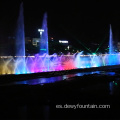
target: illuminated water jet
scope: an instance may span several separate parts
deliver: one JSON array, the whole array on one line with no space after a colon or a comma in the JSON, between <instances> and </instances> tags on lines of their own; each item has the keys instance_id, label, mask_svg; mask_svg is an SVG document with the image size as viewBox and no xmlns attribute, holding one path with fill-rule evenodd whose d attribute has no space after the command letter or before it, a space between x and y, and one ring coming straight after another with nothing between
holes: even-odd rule
<instances>
[{"instance_id":1,"label":"illuminated water jet","mask_svg":"<svg viewBox=\"0 0 120 120\"><path fill-rule=\"evenodd\" d=\"M16 42L16 50L15 53L16 51L16 56L25 56L25 37L24 26L24 22L23 7L23 2L22 4L21 2L19 15L17 23L16 38L15 36ZM16 70L15 73L18 74L26 73L26 69L25 58L23 57L17 57L16 60L15 64L15 68L18 68L14 70Z\"/></svg>"},{"instance_id":2,"label":"illuminated water jet","mask_svg":"<svg viewBox=\"0 0 120 120\"><path fill-rule=\"evenodd\" d=\"M112 28L110 24L110 26L109 39L109 53L110 55L114 53L113 50L113 39L112 32Z\"/></svg>"},{"instance_id":3,"label":"illuminated water jet","mask_svg":"<svg viewBox=\"0 0 120 120\"><path fill-rule=\"evenodd\" d=\"M48 55L49 54L48 45L48 33L47 20L47 13L45 13L43 17L42 28L41 30L43 31L40 31L40 38L41 36L40 41L40 55L47 54Z\"/></svg>"}]
</instances>

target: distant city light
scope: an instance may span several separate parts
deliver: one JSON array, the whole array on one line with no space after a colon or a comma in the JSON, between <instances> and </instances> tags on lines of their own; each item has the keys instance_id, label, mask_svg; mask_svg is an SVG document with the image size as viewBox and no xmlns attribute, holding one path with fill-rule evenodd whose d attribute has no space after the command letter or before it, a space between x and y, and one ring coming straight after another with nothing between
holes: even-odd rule
<instances>
[{"instance_id":1,"label":"distant city light","mask_svg":"<svg viewBox=\"0 0 120 120\"><path fill-rule=\"evenodd\" d=\"M66 40L59 40L59 43L68 43L68 41Z\"/></svg>"},{"instance_id":2,"label":"distant city light","mask_svg":"<svg viewBox=\"0 0 120 120\"><path fill-rule=\"evenodd\" d=\"M50 38L53 39L53 37Z\"/></svg>"},{"instance_id":3,"label":"distant city light","mask_svg":"<svg viewBox=\"0 0 120 120\"><path fill-rule=\"evenodd\" d=\"M67 47L68 49L69 51L69 46Z\"/></svg>"}]
</instances>

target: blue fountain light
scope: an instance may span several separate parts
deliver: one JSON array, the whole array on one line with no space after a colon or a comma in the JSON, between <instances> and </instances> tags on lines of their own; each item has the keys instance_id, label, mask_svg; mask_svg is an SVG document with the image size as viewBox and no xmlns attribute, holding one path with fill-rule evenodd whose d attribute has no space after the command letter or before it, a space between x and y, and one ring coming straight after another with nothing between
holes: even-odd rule
<instances>
[{"instance_id":1,"label":"blue fountain light","mask_svg":"<svg viewBox=\"0 0 120 120\"><path fill-rule=\"evenodd\" d=\"M110 24L109 38L109 53L108 57L109 63L107 64L112 65L113 65L117 64L118 56L114 51L113 38L112 32L112 28Z\"/></svg>"},{"instance_id":2,"label":"blue fountain light","mask_svg":"<svg viewBox=\"0 0 120 120\"><path fill-rule=\"evenodd\" d=\"M109 54L113 54L114 53L113 50L113 39L112 32L112 28L110 24L110 26L109 39Z\"/></svg>"}]
</instances>

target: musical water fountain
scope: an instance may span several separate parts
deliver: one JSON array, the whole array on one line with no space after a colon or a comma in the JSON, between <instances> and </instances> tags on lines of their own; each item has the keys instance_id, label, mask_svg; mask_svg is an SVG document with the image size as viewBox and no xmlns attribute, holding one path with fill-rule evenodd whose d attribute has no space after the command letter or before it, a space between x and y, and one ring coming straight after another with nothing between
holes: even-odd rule
<instances>
[{"instance_id":1,"label":"musical water fountain","mask_svg":"<svg viewBox=\"0 0 120 120\"><path fill-rule=\"evenodd\" d=\"M0 75L13 74L13 75L20 74L24 74L39 73L43 72L60 71L76 69L79 69L105 66L118 65L120 64L120 54L118 53L114 53L113 51L113 47L112 40L113 42L112 33L112 29L110 25L109 42L109 54L102 54L98 55L96 54L84 55L83 52L80 52L76 54L72 55L68 54L69 55L57 55L55 52L53 55L49 55L48 38L47 18L47 14L45 12L43 19L42 29L43 31L41 35L40 50L39 54L37 54L33 56L25 56L25 39L24 24L23 5L21 4L20 8L19 19L18 17L16 36L16 56L1 56L0 59Z\"/></svg>"}]
</instances>

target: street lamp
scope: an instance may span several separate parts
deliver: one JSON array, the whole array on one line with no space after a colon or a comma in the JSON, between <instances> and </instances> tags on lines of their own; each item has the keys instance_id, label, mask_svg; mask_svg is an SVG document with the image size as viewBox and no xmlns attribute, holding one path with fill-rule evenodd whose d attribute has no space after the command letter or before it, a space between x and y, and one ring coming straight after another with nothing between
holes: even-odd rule
<instances>
[{"instance_id":1,"label":"street lamp","mask_svg":"<svg viewBox=\"0 0 120 120\"><path fill-rule=\"evenodd\" d=\"M42 36L42 34L44 31L44 29L38 29L38 32L40 32L40 40ZM43 42L42 39L41 42Z\"/></svg>"},{"instance_id":2,"label":"street lamp","mask_svg":"<svg viewBox=\"0 0 120 120\"><path fill-rule=\"evenodd\" d=\"M44 29L38 29L38 32L40 32L40 37L42 34L43 31L44 33Z\"/></svg>"},{"instance_id":3,"label":"street lamp","mask_svg":"<svg viewBox=\"0 0 120 120\"><path fill-rule=\"evenodd\" d=\"M44 48L45 44L43 40L44 39L41 39L42 35L42 34L44 31L44 29L38 29L38 32L40 32L40 40L41 38L40 42L41 41L40 44L40 52L46 51L46 48Z\"/></svg>"}]
</instances>

